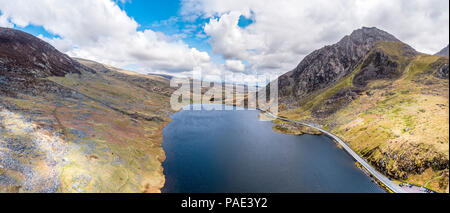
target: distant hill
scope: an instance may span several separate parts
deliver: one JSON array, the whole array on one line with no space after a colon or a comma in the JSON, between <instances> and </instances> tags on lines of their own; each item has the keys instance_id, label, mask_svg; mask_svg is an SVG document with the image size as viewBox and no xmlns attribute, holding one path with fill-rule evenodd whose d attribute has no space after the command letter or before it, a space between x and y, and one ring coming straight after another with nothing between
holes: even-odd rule
<instances>
[{"instance_id":1,"label":"distant hill","mask_svg":"<svg viewBox=\"0 0 450 213\"><path fill-rule=\"evenodd\" d=\"M156 75L169 79L169 80L173 78L174 77L170 75L160 74L149 73L148 75Z\"/></svg>"},{"instance_id":2,"label":"distant hill","mask_svg":"<svg viewBox=\"0 0 450 213\"><path fill-rule=\"evenodd\" d=\"M441 56L449 56L449 45L447 45L447 46L437 53L434 55Z\"/></svg>"}]
</instances>

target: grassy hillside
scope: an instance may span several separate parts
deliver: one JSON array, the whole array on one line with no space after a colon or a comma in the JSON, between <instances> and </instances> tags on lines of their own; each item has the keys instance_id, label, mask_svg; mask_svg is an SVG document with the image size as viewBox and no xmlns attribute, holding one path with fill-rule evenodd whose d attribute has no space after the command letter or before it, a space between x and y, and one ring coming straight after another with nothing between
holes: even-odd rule
<instances>
[{"instance_id":1,"label":"grassy hillside","mask_svg":"<svg viewBox=\"0 0 450 213\"><path fill-rule=\"evenodd\" d=\"M169 120L168 116L170 113L169 96L172 92L167 81L159 77L125 73L110 69L106 72L69 74L64 77L49 77L45 79L61 85L70 96L64 93L52 92L44 93L34 96L20 94L14 97L2 96L0 103L0 151L2 157L0 164L0 179L4 180L0 186L0 192L159 192L165 183L161 163L166 158L161 146L162 136L162 129Z\"/></svg>"},{"instance_id":2,"label":"grassy hillside","mask_svg":"<svg viewBox=\"0 0 450 213\"><path fill-rule=\"evenodd\" d=\"M440 77L438 73L443 64L448 64L448 57L433 56L421 54L415 55L408 52L408 47L399 42L379 42L354 71L340 80L333 86L315 93L303 100L296 109L286 110L280 114L291 119L312 121L321 124L326 129L334 133L346 141L351 147L385 174L395 179L425 186L440 192L448 192L449 172L448 166L449 156L449 79ZM366 72L378 63L382 63L385 70L375 78Z\"/></svg>"}]
</instances>

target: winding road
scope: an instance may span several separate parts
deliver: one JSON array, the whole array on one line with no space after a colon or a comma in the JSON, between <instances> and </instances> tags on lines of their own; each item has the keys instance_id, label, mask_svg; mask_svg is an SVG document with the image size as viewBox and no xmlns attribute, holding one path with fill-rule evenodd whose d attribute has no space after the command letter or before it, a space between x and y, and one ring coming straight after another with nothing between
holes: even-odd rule
<instances>
[{"instance_id":1,"label":"winding road","mask_svg":"<svg viewBox=\"0 0 450 213\"><path fill-rule=\"evenodd\" d=\"M277 116L267 111L259 110L270 116L281 120L298 124L306 126L317 129L325 135L335 140L336 141L358 162L374 177L378 180L390 190L395 193L408 193L398 185L393 182L388 178L379 172L374 168L347 145L345 142L335 135L325 130L321 129L318 125L291 120Z\"/></svg>"}]
</instances>

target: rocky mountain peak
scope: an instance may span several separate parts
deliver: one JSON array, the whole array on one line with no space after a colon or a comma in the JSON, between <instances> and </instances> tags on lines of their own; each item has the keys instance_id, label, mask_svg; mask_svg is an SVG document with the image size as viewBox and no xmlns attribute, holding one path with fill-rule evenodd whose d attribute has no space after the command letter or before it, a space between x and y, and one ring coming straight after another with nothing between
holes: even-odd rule
<instances>
[{"instance_id":1,"label":"rocky mountain peak","mask_svg":"<svg viewBox=\"0 0 450 213\"><path fill-rule=\"evenodd\" d=\"M376 42L381 41L400 41L394 36L386 32L375 27L362 27L362 28L355 30L349 35L344 36L337 44L334 45L345 48L350 48L353 46L361 46L366 47L363 49L371 48Z\"/></svg>"},{"instance_id":2,"label":"rocky mountain peak","mask_svg":"<svg viewBox=\"0 0 450 213\"><path fill-rule=\"evenodd\" d=\"M396 37L386 32L375 27L363 27L360 29L355 30L348 36L351 40L356 41L361 41L359 42L366 41L399 41Z\"/></svg>"},{"instance_id":3,"label":"rocky mountain peak","mask_svg":"<svg viewBox=\"0 0 450 213\"><path fill-rule=\"evenodd\" d=\"M374 27L363 27L354 31L349 35L342 38L338 43L324 47L311 53L305 57L295 69L287 73L279 78L279 89L281 100L285 100L286 104L296 102L315 91L327 87L341 78L353 71L357 65L361 62L364 57L377 43L382 41L387 42L401 42L396 37L384 31Z\"/></svg>"},{"instance_id":4,"label":"rocky mountain peak","mask_svg":"<svg viewBox=\"0 0 450 213\"><path fill-rule=\"evenodd\" d=\"M49 44L38 38L22 31L9 28L0 28L0 75L5 76L13 77L13 76L42 78L52 76L64 76L68 73L80 73L81 70L87 70L92 72L92 70L82 65L68 56L60 52Z\"/></svg>"}]
</instances>

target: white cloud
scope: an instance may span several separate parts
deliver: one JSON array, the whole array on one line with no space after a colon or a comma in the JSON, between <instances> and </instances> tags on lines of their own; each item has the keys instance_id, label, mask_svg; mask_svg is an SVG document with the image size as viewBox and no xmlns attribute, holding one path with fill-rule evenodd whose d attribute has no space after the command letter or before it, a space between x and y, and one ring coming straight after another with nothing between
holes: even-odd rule
<instances>
[{"instance_id":1,"label":"white cloud","mask_svg":"<svg viewBox=\"0 0 450 213\"><path fill-rule=\"evenodd\" d=\"M213 51L222 55L226 58L235 58L244 59L248 57L247 51L248 45L244 39L243 31L238 25L239 18L241 14L238 12L231 12L221 16L220 20L216 19L211 19L209 23L205 25L204 29L205 33L211 36L210 42L213 47Z\"/></svg>"},{"instance_id":2,"label":"white cloud","mask_svg":"<svg viewBox=\"0 0 450 213\"><path fill-rule=\"evenodd\" d=\"M86 0L67 0L63 1L47 0L35 0L31 1L23 0L17 0L13 1L7 0L0 0L0 9L4 15L10 17L11 22L21 27L24 27L31 24L42 26L50 33L57 34L64 38L69 39L81 46L95 43L104 38L109 37L124 37L135 32L138 24L123 11L113 2L108 0L98 0L94 1Z\"/></svg>"},{"instance_id":3,"label":"white cloud","mask_svg":"<svg viewBox=\"0 0 450 213\"><path fill-rule=\"evenodd\" d=\"M449 30L449 2L440 0L423 1L419 0L381 0L366 1L350 0L335 1L323 0L314 1L306 0L284 0L272 1L250 0L183 0L182 14L190 18L196 17L211 18L210 22L204 27L204 31L210 36L210 41L214 52L223 55L225 59L247 60L249 69L256 71L281 74L294 68L304 56L315 50L327 45L335 43L342 37L363 26L374 26L387 31L420 51L433 54L448 44ZM237 26L240 15L249 17L251 13L254 20L252 24L244 28Z\"/></svg>"},{"instance_id":4,"label":"white cloud","mask_svg":"<svg viewBox=\"0 0 450 213\"><path fill-rule=\"evenodd\" d=\"M170 73L174 72L178 74L191 71L197 67L204 68L213 66L209 54L190 47L176 37L167 36L162 33L150 30L138 31L138 23L119 8L116 2L108 0L67 0L63 1L47 0L35 0L31 1L23 0L0 0L0 9L1 13L0 24L9 26L13 23L18 26L24 27L31 24L41 26L49 32L58 36L54 38L46 38L41 35L39 37L50 43L60 50L72 56L90 59L120 67L124 67L128 65L135 65L139 71L144 72Z\"/></svg>"},{"instance_id":5,"label":"white cloud","mask_svg":"<svg viewBox=\"0 0 450 213\"><path fill-rule=\"evenodd\" d=\"M242 72L245 71L245 65L241 62L243 61L237 60L226 60L225 66L232 71L238 72Z\"/></svg>"},{"instance_id":6,"label":"white cloud","mask_svg":"<svg viewBox=\"0 0 450 213\"><path fill-rule=\"evenodd\" d=\"M198 26L189 26L179 35L170 36L152 30L138 31L139 24L117 5L118 2L124 3L130 1L122 0L67 0L63 1L53 0L0 0L0 26L8 27L33 25L42 26L49 32L58 36L54 38L39 36L60 50L72 56L90 59L120 67L132 67L141 72L170 73L181 76L189 74L193 69L202 69L207 78L212 79L232 73L236 82L257 80L255 74L267 73L279 75L294 68L304 56L316 49L336 42L345 35L362 26L374 26L387 31L422 52L431 53L436 52L448 44L449 30L449 1L437 0L423 1L419 0L373 1L344 0L338 1L320 0L316 1L306 0L284 0L272 1L250 0L183 0L181 12L183 20L194 20L199 17L210 17L210 21L203 27L204 33L193 34ZM214 52L224 56L225 64L214 63L208 53L190 47L179 38L186 36L208 37ZM252 18L255 22L244 28L237 26L241 15ZM241 61L247 61L246 66Z\"/></svg>"},{"instance_id":7,"label":"white cloud","mask_svg":"<svg viewBox=\"0 0 450 213\"><path fill-rule=\"evenodd\" d=\"M53 38L47 38L41 35L37 36L48 42L61 51L71 56L89 59L119 67L133 67L135 71L146 73L152 73L171 74L175 76L192 77L192 71L197 69L202 71L205 80L216 80L225 75L230 75L230 81L243 83L247 81L253 81L257 80L254 76L243 74L234 74L235 71L243 71L246 67L239 61L229 61L226 65L213 62L209 54L190 47L179 39L180 35L169 36L152 30L137 31L138 23L118 7L117 2L125 3L128 1L96 0L67 0L63 1L49 0L35 0L31 1L23 0L0 0L0 26L13 27L13 24L23 27L30 25L42 26L45 30L57 36ZM190 34L196 26L192 25L184 33ZM160 24L169 24L163 22Z\"/></svg>"},{"instance_id":8,"label":"white cloud","mask_svg":"<svg viewBox=\"0 0 450 213\"><path fill-rule=\"evenodd\" d=\"M55 38L46 38L41 34L37 36L37 37L45 41L58 49L59 51L64 52L68 52L72 50L73 48L72 42L68 41L67 39Z\"/></svg>"},{"instance_id":9,"label":"white cloud","mask_svg":"<svg viewBox=\"0 0 450 213\"><path fill-rule=\"evenodd\" d=\"M11 28L13 25L8 21L8 17L0 13L0 27L7 27Z\"/></svg>"}]
</instances>

